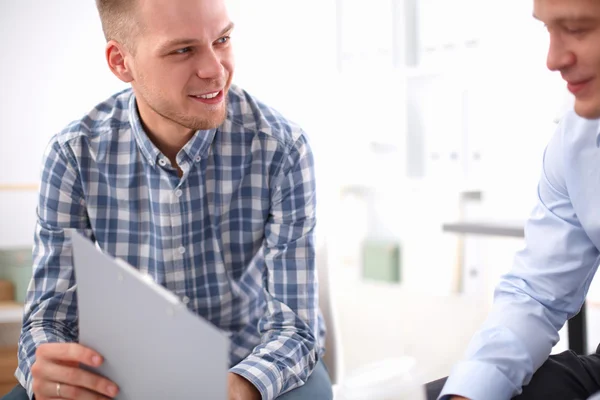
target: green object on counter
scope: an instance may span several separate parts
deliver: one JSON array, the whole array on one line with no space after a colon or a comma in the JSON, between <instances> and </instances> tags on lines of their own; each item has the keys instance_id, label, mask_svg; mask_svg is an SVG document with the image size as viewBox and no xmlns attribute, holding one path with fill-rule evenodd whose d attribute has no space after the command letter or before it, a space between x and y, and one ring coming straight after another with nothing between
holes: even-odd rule
<instances>
[{"instance_id":1,"label":"green object on counter","mask_svg":"<svg viewBox=\"0 0 600 400\"><path fill-rule=\"evenodd\" d=\"M366 241L363 248L363 278L369 280L386 281L384 282L399 283L401 280L401 255L400 246L397 242L391 241Z\"/></svg>"},{"instance_id":2,"label":"green object on counter","mask_svg":"<svg viewBox=\"0 0 600 400\"><path fill-rule=\"evenodd\" d=\"M15 286L15 302L24 303L27 291L32 274L32 247L17 247L19 248L0 249L0 279L10 280Z\"/></svg>"}]
</instances>

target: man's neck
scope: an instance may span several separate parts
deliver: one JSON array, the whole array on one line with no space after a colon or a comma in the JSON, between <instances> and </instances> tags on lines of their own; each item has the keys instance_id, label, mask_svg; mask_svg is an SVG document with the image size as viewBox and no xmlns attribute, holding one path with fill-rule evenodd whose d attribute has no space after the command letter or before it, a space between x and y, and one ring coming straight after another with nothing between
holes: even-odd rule
<instances>
[{"instance_id":1,"label":"man's neck","mask_svg":"<svg viewBox=\"0 0 600 400\"><path fill-rule=\"evenodd\" d=\"M188 130L187 132L163 130L157 131L144 125L145 131L149 138L154 144L171 162L175 166L176 157L179 152L188 142L193 136L194 132Z\"/></svg>"},{"instance_id":2,"label":"man's neck","mask_svg":"<svg viewBox=\"0 0 600 400\"><path fill-rule=\"evenodd\" d=\"M189 141L196 132L167 119L159 115L142 104L138 104L138 110L143 128L148 137L161 152L170 160L174 167L176 167L175 158L179 152Z\"/></svg>"}]
</instances>

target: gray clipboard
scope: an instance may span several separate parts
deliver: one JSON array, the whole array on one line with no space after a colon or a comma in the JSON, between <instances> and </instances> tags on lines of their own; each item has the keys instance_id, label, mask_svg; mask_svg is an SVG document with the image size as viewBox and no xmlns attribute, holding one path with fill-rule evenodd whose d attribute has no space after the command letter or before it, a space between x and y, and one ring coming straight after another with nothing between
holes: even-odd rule
<instances>
[{"instance_id":1,"label":"gray clipboard","mask_svg":"<svg viewBox=\"0 0 600 400\"><path fill-rule=\"evenodd\" d=\"M156 283L122 260L113 258L102 252L88 239L73 230L72 236L74 265L77 287L80 343L97 351L105 358L104 364L96 369L89 369L112 380L121 388L117 400L184 399L226 400L229 350L229 340L224 334L211 324L192 312L170 291Z\"/></svg>"}]
</instances>

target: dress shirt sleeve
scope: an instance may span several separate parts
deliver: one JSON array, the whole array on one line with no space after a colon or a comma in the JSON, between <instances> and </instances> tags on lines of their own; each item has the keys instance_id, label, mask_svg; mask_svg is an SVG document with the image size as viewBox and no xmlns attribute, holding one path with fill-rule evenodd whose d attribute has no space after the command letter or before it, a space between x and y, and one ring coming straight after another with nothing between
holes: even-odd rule
<instances>
[{"instance_id":1,"label":"dress shirt sleeve","mask_svg":"<svg viewBox=\"0 0 600 400\"><path fill-rule=\"evenodd\" d=\"M270 216L266 226L264 253L266 268L265 294L267 301L265 313L258 326L262 341L247 358L231 370L252 382L261 393L263 400L273 399L283 393L303 385L310 375L317 362L319 345L317 337L318 295L313 231L315 226L315 184L312 153L305 137L301 136L289 152L279 174L279 178L272 195Z\"/></svg>"},{"instance_id":2,"label":"dress shirt sleeve","mask_svg":"<svg viewBox=\"0 0 600 400\"><path fill-rule=\"evenodd\" d=\"M456 366L446 384L440 397L446 399L448 394L456 394L475 400L507 400L520 393L522 387L530 382L533 374L546 360L559 338L558 333L568 319L578 314L598 265L598 250L588 237L577 216L569 196L568 183L565 179L565 147L563 143L565 128L561 125L547 147L543 158L543 171L538 188L538 201L525 227L525 248L516 255L512 270L502 278L495 291L492 311L480 331L476 333L467 350L466 360Z\"/></svg>"},{"instance_id":3,"label":"dress shirt sleeve","mask_svg":"<svg viewBox=\"0 0 600 400\"><path fill-rule=\"evenodd\" d=\"M62 148L54 138L47 148L44 158L37 211L37 220L34 236L32 279L29 284L18 351L19 365L15 375L32 398L32 385L31 368L35 360L35 353L38 346L43 343L54 342L75 342L78 337L77 306L75 294L75 283L71 257L72 256L69 229L76 229L87 236L91 236L82 190L78 176L67 153Z\"/></svg>"}]
</instances>

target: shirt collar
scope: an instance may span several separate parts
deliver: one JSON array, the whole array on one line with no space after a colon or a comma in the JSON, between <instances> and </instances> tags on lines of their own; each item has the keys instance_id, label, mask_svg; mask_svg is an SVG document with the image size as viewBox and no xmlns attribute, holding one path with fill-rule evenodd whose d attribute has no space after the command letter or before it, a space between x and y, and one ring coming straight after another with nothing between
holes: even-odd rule
<instances>
[{"instance_id":1,"label":"shirt collar","mask_svg":"<svg viewBox=\"0 0 600 400\"><path fill-rule=\"evenodd\" d=\"M199 161L200 159L205 157L208 153L216 134L217 129L213 129L209 130L198 130L182 149L178 156L179 158L183 154L187 155L191 161Z\"/></svg>"},{"instance_id":2,"label":"shirt collar","mask_svg":"<svg viewBox=\"0 0 600 400\"><path fill-rule=\"evenodd\" d=\"M157 158L162 155L160 151L149 138L146 133L141 122L137 106L135 94L132 92L129 101L128 109L129 113L129 121L132 128L135 139L143 155L151 165L155 165ZM190 160L197 161L206 156L211 146L216 134L217 129L209 130L198 130L183 148L178 155L179 159L184 153Z\"/></svg>"}]
</instances>

